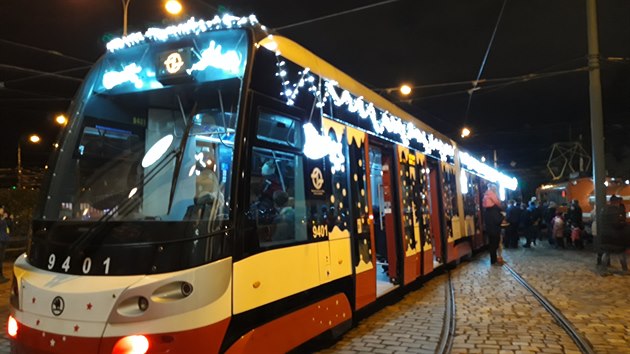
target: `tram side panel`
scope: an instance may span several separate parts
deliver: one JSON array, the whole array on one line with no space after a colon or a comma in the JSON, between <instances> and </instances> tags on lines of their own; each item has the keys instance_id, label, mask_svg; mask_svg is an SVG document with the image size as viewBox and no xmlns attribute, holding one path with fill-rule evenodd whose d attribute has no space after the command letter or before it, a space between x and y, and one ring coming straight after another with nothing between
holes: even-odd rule
<instances>
[{"instance_id":1,"label":"tram side panel","mask_svg":"<svg viewBox=\"0 0 630 354\"><path fill-rule=\"evenodd\" d=\"M293 107L272 98L276 95L271 84L277 80L264 64L275 64L275 58L267 56L259 64L262 70L254 73L254 85L257 91L267 94L253 94L248 119L251 123L245 174L250 178L245 184L249 190L243 198L244 210L239 224L243 250L233 264L233 319L223 349L229 352L251 352L261 348L279 352L287 351L308 340L337 326L350 323L352 316L351 292L352 268L349 220L347 193L347 169L332 170L328 159L309 159L304 154L304 125L307 120L304 108L310 102L299 102ZM318 131L322 130L321 123L317 119L312 121ZM273 195L284 197L279 202ZM340 139L342 135L332 137Z\"/></svg>"},{"instance_id":2,"label":"tram side panel","mask_svg":"<svg viewBox=\"0 0 630 354\"><path fill-rule=\"evenodd\" d=\"M459 212L459 197L457 187L457 176L455 166L449 164L444 162L440 162L440 177L442 192L443 215L445 228L444 229L445 242L446 264L455 261L459 258L458 248L456 242L458 243L462 236Z\"/></svg>"},{"instance_id":3,"label":"tram side panel","mask_svg":"<svg viewBox=\"0 0 630 354\"><path fill-rule=\"evenodd\" d=\"M400 221L402 233L402 247L404 262L404 272L403 281L405 285L419 277L421 273L420 244L420 227L417 216L420 209L417 201L418 193L418 185L416 169L416 162L415 153L409 149L398 145L398 166L399 176L398 180L399 184L399 195L401 215Z\"/></svg>"},{"instance_id":4,"label":"tram side panel","mask_svg":"<svg viewBox=\"0 0 630 354\"><path fill-rule=\"evenodd\" d=\"M439 232L436 232L432 227L431 199L430 182L430 170L427 163L427 156L418 152L415 153L416 161L417 186L415 194L418 205L418 211L415 222L419 229L420 233L421 265L421 275L425 275L429 274L433 271L436 260L434 245L436 243L435 238L439 236Z\"/></svg>"}]
</instances>

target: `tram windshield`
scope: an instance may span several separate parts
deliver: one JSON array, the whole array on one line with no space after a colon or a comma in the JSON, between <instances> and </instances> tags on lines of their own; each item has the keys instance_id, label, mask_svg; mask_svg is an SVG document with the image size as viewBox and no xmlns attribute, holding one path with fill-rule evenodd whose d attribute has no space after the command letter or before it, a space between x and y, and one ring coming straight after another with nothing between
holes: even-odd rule
<instances>
[{"instance_id":1,"label":"tram windshield","mask_svg":"<svg viewBox=\"0 0 630 354\"><path fill-rule=\"evenodd\" d=\"M192 39L156 44L144 44L107 55L97 65L77 100L82 100L60 150L41 217L48 221L76 222L81 221L131 221L136 220L179 221L202 217L215 226L229 219L231 180L238 112L245 63L247 56L247 37L244 31L234 30L200 35Z\"/></svg>"}]
</instances>

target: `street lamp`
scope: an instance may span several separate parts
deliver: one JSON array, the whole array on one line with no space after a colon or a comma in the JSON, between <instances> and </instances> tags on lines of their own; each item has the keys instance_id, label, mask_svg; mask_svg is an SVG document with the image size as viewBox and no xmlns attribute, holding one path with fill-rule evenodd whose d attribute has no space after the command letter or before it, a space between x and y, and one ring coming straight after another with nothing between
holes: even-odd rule
<instances>
[{"instance_id":1,"label":"street lamp","mask_svg":"<svg viewBox=\"0 0 630 354\"><path fill-rule=\"evenodd\" d=\"M401 94L406 96L410 94L412 90L410 86L406 84L403 84L400 88L400 90Z\"/></svg>"},{"instance_id":2,"label":"street lamp","mask_svg":"<svg viewBox=\"0 0 630 354\"><path fill-rule=\"evenodd\" d=\"M55 122L60 125L63 126L66 124L67 124L68 120L65 116L66 115L60 114L55 118Z\"/></svg>"},{"instance_id":3,"label":"street lamp","mask_svg":"<svg viewBox=\"0 0 630 354\"><path fill-rule=\"evenodd\" d=\"M17 185L18 189L21 188L22 172L21 151L21 136L19 139L18 137L17 152ZM31 143L35 144L40 143L41 139L38 135L34 134L33 134L28 137L28 141Z\"/></svg>"},{"instance_id":4,"label":"street lamp","mask_svg":"<svg viewBox=\"0 0 630 354\"><path fill-rule=\"evenodd\" d=\"M176 0L167 0L164 5L165 9L169 14L176 15L180 14L183 8L180 2Z\"/></svg>"},{"instance_id":5,"label":"street lamp","mask_svg":"<svg viewBox=\"0 0 630 354\"><path fill-rule=\"evenodd\" d=\"M461 132L461 136L462 138L466 138L466 137L470 136L471 132L469 128L465 127L464 127Z\"/></svg>"}]
</instances>

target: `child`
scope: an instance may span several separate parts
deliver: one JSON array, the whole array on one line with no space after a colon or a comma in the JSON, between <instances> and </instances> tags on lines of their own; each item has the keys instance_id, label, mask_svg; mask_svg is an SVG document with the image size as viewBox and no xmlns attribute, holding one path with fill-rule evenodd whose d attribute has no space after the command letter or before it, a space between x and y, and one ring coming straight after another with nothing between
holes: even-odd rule
<instances>
[{"instance_id":1,"label":"child","mask_svg":"<svg viewBox=\"0 0 630 354\"><path fill-rule=\"evenodd\" d=\"M555 216L552 220L552 232L556 244L556 248L560 247L564 248L564 237L565 223L561 211L557 211Z\"/></svg>"}]
</instances>

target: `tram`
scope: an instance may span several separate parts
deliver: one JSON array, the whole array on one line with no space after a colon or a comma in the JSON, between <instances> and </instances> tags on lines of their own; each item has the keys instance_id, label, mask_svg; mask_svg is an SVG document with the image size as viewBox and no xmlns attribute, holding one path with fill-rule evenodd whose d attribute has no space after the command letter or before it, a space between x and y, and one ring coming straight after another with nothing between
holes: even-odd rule
<instances>
[{"instance_id":1,"label":"tram","mask_svg":"<svg viewBox=\"0 0 630 354\"><path fill-rule=\"evenodd\" d=\"M536 189L536 194L540 200L547 202L554 202L562 211L566 211L568 206L572 200L577 200L579 205L583 212L583 218L588 221L592 221L591 215L594 205L595 198L593 180L589 177L580 177L570 180L553 182L541 185ZM604 183L606 188L606 202L614 195L619 196L625 206L626 210L630 210L630 180L621 178L607 177ZM630 211L626 215L626 220L630 223Z\"/></svg>"},{"instance_id":2,"label":"tram","mask_svg":"<svg viewBox=\"0 0 630 354\"><path fill-rule=\"evenodd\" d=\"M107 43L108 52L93 66L69 108L70 122L53 157L27 251L15 261L8 325L13 353L113 354L286 352L324 333L343 334L359 311L414 282L483 246L480 197L488 182L498 183L501 189L515 189L517 181L489 167L458 148L454 142L284 36L269 35L253 16L240 18L228 15L130 34Z\"/></svg>"}]
</instances>

